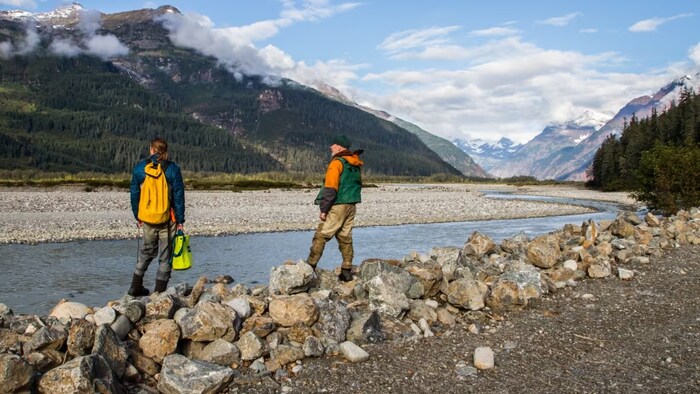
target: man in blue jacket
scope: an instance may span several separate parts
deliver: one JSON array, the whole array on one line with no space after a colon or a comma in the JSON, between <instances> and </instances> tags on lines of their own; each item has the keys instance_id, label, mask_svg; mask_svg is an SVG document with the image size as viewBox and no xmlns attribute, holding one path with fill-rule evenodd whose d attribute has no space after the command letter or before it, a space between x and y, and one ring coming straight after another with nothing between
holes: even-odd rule
<instances>
[{"instance_id":1,"label":"man in blue jacket","mask_svg":"<svg viewBox=\"0 0 700 394\"><path fill-rule=\"evenodd\" d=\"M133 170L130 188L132 211L137 222L137 226L143 230L143 241L140 247L131 285L128 294L134 296L143 296L149 294L149 290L143 286L143 277L151 261L159 256L159 263L154 292L165 292L171 274L172 242L177 231L182 230L185 219L185 201L184 184L180 169L175 163L168 160L167 143L163 138L154 138L150 144L150 157L138 163ZM143 190L147 177L158 178L163 175L165 179L157 188L152 178L148 180L149 191ZM160 205L164 213L155 215L152 211L156 205ZM154 190L163 191L163 196L154 196Z\"/></svg>"}]
</instances>

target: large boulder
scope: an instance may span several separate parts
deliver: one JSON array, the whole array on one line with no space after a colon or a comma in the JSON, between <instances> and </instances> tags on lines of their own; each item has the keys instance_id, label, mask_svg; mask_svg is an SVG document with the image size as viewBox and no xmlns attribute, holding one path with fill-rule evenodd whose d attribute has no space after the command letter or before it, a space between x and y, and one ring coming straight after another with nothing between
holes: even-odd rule
<instances>
[{"instance_id":1,"label":"large boulder","mask_svg":"<svg viewBox=\"0 0 700 394\"><path fill-rule=\"evenodd\" d=\"M423 298L430 298L435 296L439 292L443 277L442 267L440 265L437 261L431 259L427 261L415 261L408 264L405 269L421 283L424 291Z\"/></svg>"},{"instance_id":2,"label":"large boulder","mask_svg":"<svg viewBox=\"0 0 700 394\"><path fill-rule=\"evenodd\" d=\"M126 368L127 358L127 352L125 347L121 340L116 335L108 325L104 324L97 328L95 335L95 339L92 353L103 356L107 362L117 378L121 378Z\"/></svg>"},{"instance_id":3,"label":"large boulder","mask_svg":"<svg viewBox=\"0 0 700 394\"><path fill-rule=\"evenodd\" d=\"M527 257L532 264L538 267L547 269L552 267L557 261L560 256L559 238L553 234L548 234L536 238L527 246Z\"/></svg>"},{"instance_id":4,"label":"large boulder","mask_svg":"<svg viewBox=\"0 0 700 394\"><path fill-rule=\"evenodd\" d=\"M68 353L74 356L84 356L90 354L94 345L96 328L95 324L83 319L81 319L72 324L68 334L67 345Z\"/></svg>"},{"instance_id":5,"label":"large boulder","mask_svg":"<svg viewBox=\"0 0 700 394\"><path fill-rule=\"evenodd\" d=\"M181 335L180 328L174 320L168 319L160 319L147 324L143 328L144 332L138 343L139 348L145 356L151 358L159 363L163 361L165 357L175 352Z\"/></svg>"},{"instance_id":6,"label":"large boulder","mask_svg":"<svg viewBox=\"0 0 700 394\"><path fill-rule=\"evenodd\" d=\"M472 234L465 244L463 249L463 253L469 256L481 257L490 253L495 250L496 245L491 238L476 231L472 233Z\"/></svg>"},{"instance_id":7,"label":"large boulder","mask_svg":"<svg viewBox=\"0 0 700 394\"><path fill-rule=\"evenodd\" d=\"M316 276L312 267L304 261L301 261L297 264L289 262L283 265L272 268L270 273L269 290L271 294L282 294L289 295L307 291L311 283Z\"/></svg>"},{"instance_id":8,"label":"large boulder","mask_svg":"<svg viewBox=\"0 0 700 394\"><path fill-rule=\"evenodd\" d=\"M451 282L446 289L447 301L454 306L464 309L473 310L479 310L484 308L486 295L488 291L488 287L479 281L467 278L462 278Z\"/></svg>"},{"instance_id":9,"label":"large boulder","mask_svg":"<svg viewBox=\"0 0 700 394\"><path fill-rule=\"evenodd\" d=\"M304 293L288 296L281 296L273 298L270 302L269 307L269 315L276 323L284 327L290 327L298 323L304 324L311 327L318 319L318 309L314 301L309 295Z\"/></svg>"},{"instance_id":10,"label":"large boulder","mask_svg":"<svg viewBox=\"0 0 700 394\"><path fill-rule=\"evenodd\" d=\"M492 286L491 291L487 299L487 305L492 308L497 309L506 309L525 306L532 300L540 298L542 294L541 279L541 275L539 270L531 265L525 264L515 264L510 270L502 274Z\"/></svg>"},{"instance_id":11,"label":"large boulder","mask_svg":"<svg viewBox=\"0 0 700 394\"><path fill-rule=\"evenodd\" d=\"M234 372L232 369L203 361L197 360L191 360L179 354L173 354L166 357L163 362L163 367L160 373L160 378L158 382L157 388L159 392L167 394L197 393L206 394L218 393L227 386L233 378Z\"/></svg>"},{"instance_id":12,"label":"large boulder","mask_svg":"<svg viewBox=\"0 0 700 394\"><path fill-rule=\"evenodd\" d=\"M199 302L195 307L188 311L179 321L180 326L183 338L190 339L196 341L212 341L220 338L224 338L232 340L237 336L237 324L238 317L235 311L229 307L216 302Z\"/></svg>"},{"instance_id":13,"label":"large boulder","mask_svg":"<svg viewBox=\"0 0 700 394\"><path fill-rule=\"evenodd\" d=\"M109 363L100 355L94 354L93 355L78 357L45 373L38 381L37 388L40 393L55 394L94 393L120 393L124 392L122 387L117 379L112 372Z\"/></svg>"},{"instance_id":14,"label":"large boulder","mask_svg":"<svg viewBox=\"0 0 700 394\"><path fill-rule=\"evenodd\" d=\"M345 341L347 331L350 326L351 317L345 304L327 299L315 300L318 308L319 314L317 322L313 326L313 328L321 339L326 338L339 343Z\"/></svg>"},{"instance_id":15,"label":"large boulder","mask_svg":"<svg viewBox=\"0 0 700 394\"><path fill-rule=\"evenodd\" d=\"M85 317L89 312L89 308L85 305L81 303L73 302L61 302L50 312L50 316L54 317L63 322L69 321L73 319L81 319Z\"/></svg>"},{"instance_id":16,"label":"large boulder","mask_svg":"<svg viewBox=\"0 0 700 394\"><path fill-rule=\"evenodd\" d=\"M34 370L26 361L17 355L7 354L0 354L0 393L9 393L23 391L27 391L28 392L34 377Z\"/></svg>"}]
</instances>

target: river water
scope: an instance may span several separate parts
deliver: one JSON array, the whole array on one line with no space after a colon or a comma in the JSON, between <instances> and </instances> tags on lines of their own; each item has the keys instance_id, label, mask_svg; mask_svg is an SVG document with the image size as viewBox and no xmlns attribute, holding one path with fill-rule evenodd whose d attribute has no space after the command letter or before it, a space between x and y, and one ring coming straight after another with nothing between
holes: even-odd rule
<instances>
[{"instance_id":1,"label":"river water","mask_svg":"<svg viewBox=\"0 0 700 394\"><path fill-rule=\"evenodd\" d=\"M62 298L94 306L104 306L108 301L120 298L129 287L137 253L137 239L130 240L84 241L27 245L20 244L0 245L0 302L9 306L17 313L46 314ZM400 259L414 251L425 254L434 246L462 246L475 230L489 236L496 241L511 237L522 231L530 237L561 229L567 223L579 224L588 219L600 220L614 219L620 207L613 203L574 199L492 193L486 195L492 198L511 198L570 203L592 207L600 211L595 213L541 218L367 227L353 229L356 265L368 258ZM305 259L313 236L313 231L296 231L292 232L261 233L214 237L192 237L190 241L194 258L193 269L179 272L173 271L170 284L185 282L192 284L202 275L211 279L219 275L231 275L236 282L248 285L267 284L271 268L289 260ZM336 267L341 260L336 241L332 240L327 245L319 266L328 269ZM152 290L158 264L154 260L145 276L144 285Z\"/></svg>"}]
</instances>

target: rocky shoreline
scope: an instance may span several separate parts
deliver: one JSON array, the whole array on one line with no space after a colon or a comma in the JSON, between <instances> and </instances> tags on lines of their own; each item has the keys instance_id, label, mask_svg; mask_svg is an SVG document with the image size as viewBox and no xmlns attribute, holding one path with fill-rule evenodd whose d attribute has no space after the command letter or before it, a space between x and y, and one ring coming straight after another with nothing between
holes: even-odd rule
<instances>
[{"instance_id":1,"label":"rocky shoreline","mask_svg":"<svg viewBox=\"0 0 700 394\"><path fill-rule=\"evenodd\" d=\"M573 205L534 201L484 198L482 192L486 190L604 200L632 206L637 203L623 193L603 193L570 187L516 187L497 185L446 184L442 185L383 185L363 190L363 203L358 206L356 226L373 226L542 217L593 212L588 208ZM64 242L78 240L117 239L135 238L138 234L131 212L128 191L87 191L71 188L32 189L28 188L2 188L0 194L0 244L19 243ZM186 191L186 230L189 234L211 236L248 233L315 229L317 221L317 207L312 204L315 190L274 190L241 192L203 191Z\"/></svg>"},{"instance_id":2,"label":"rocky shoreline","mask_svg":"<svg viewBox=\"0 0 700 394\"><path fill-rule=\"evenodd\" d=\"M303 261L286 263L271 270L269 285L250 288L243 285L228 286L229 278L201 279L192 287L184 284L169 288L166 292L138 298L126 296L99 308L71 302L58 303L49 316L16 315L0 303L0 392L29 390L50 393L75 392L155 392L172 393L195 392L322 392L333 386L336 391L352 392L359 389L351 378L341 383L310 377L297 381L296 375L305 376L305 365L315 359L330 359L342 361L331 369L340 370L371 359L375 344L399 343L410 349L420 342L465 335L487 338L499 331L510 312L521 311L593 279L623 283L636 280L640 268L681 245L700 245L700 209L692 209L664 219L648 214L641 220L633 212L621 212L615 220L566 225L563 229L530 240L520 233L497 244L475 231L461 248L433 248L426 256L414 253L401 260L370 259L355 268L355 280L346 283L337 281L337 272L313 269ZM491 346L464 349L466 356L445 373L452 379L462 380L485 375L498 365L497 353ZM605 346L595 337L602 333L577 334L580 339ZM429 390L402 382L408 393ZM683 387L694 387L700 380L687 382ZM690 333L697 321L688 320ZM383 392L379 386L365 392ZM583 295L582 299L595 299L594 295ZM419 371L411 371L414 380Z\"/></svg>"}]
</instances>

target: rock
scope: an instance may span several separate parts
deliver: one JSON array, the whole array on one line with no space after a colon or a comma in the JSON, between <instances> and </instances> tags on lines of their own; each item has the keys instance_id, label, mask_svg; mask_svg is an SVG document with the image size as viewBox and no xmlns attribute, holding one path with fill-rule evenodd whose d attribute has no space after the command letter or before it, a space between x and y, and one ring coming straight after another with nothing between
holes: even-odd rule
<instances>
[{"instance_id":1,"label":"rock","mask_svg":"<svg viewBox=\"0 0 700 394\"><path fill-rule=\"evenodd\" d=\"M284 327L290 327L299 322L309 326L313 325L318 318L318 309L313 299L306 294L297 294L299 295L283 296L273 298L269 305L269 315L276 323Z\"/></svg>"},{"instance_id":2,"label":"rock","mask_svg":"<svg viewBox=\"0 0 700 394\"><path fill-rule=\"evenodd\" d=\"M198 358L202 360L224 366L229 366L240 361L240 351L235 345L222 339L218 339L205 346L203 350L200 353Z\"/></svg>"},{"instance_id":3,"label":"rock","mask_svg":"<svg viewBox=\"0 0 700 394\"><path fill-rule=\"evenodd\" d=\"M204 276L200 276L196 283L195 283L187 301L187 307L193 308L198 303L199 299L204 292L206 283L208 283L208 279Z\"/></svg>"},{"instance_id":4,"label":"rock","mask_svg":"<svg viewBox=\"0 0 700 394\"><path fill-rule=\"evenodd\" d=\"M312 281L316 276L314 270L310 265L303 261L300 261L296 264L286 264L272 268L270 274L269 288L270 294L278 294L289 295L307 291Z\"/></svg>"},{"instance_id":5,"label":"rock","mask_svg":"<svg viewBox=\"0 0 700 394\"><path fill-rule=\"evenodd\" d=\"M58 350L62 348L66 342L68 337L68 334L65 328L55 326L51 327L42 327L32 335L32 337L23 345L23 352L26 354L36 351L52 349L53 350Z\"/></svg>"},{"instance_id":6,"label":"rock","mask_svg":"<svg viewBox=\"0 0 700 394\"><path fill-rule=\"evenodd\" d=\"M551 268L558 260L560 253L559 241L557 236L549 234L551 235L546 235L535 238L527 247L527 256L530 262L534 265L541 268Z\"/></svg>"},{"instance_id":7,"label":"rock","mask_svg":"<svg viewBox=\"0 0 700 394\"><path fill-rule=\"evenodd\" d=\"M505 309L526 306L532 300L540 298L542 294L541 277L539 270L530 265L524 264L517 264L512 266L510 271L504 272L492 286L491 291L487 299L487 303L491 308L498 309Z\"/></svg>"},{"instance_id":8,"label":"rock","mask_svg":"<svg viewBox=\"0 0 700 394\"><path fill-rule=\"evenodd\" d=\"M474 366L478 369L482 370L494 368L495 365L494 360L494 355L493 350L489 347L477 347L474 352Z\"/></svg>"},{"instance_id":9,"label":"rock","mask_svg":"<svg viewBox=\"0 0 700 394\"><path fill-rule=\"evenodd\" d=\"M578 265L576 261L574 260L567 260L562 263L563 268L567 269L571 271L575 271L578 269Z\"/></svg>"},{"instance_id":10,"label":"rock","mask_svg":"<svg viewBox=\"0 0 700 394\"><path fill-rule=\"evenodd\" d=\"M313 326L313 328L320 338L328 338L340 343L346 340L346 333L350 326L351 316L345 304L340 302L333 301L326 299L316 300L316 304L319 312L317 321Z\"/></svg>"},{"instance_id":11,"label":"rock","mask_svg":"<svg viewBox=\"0 0 700 394\"><path fill-rule=\"evenodd\" d=\"M317 338L313 336L306 337L306 339L302 347L302 351L303 350L306 357L321 357L324 353L325 349L321 341Z\"/></svg>"},{"instance_id":12,"label":"rock","mask_svg":"<svg viewBox=\"0 0 700 394\"><path fill-rule=\"evenodd\" d=\"M434 260L440 265L444 278L449 281L454 280L454 274L457 267L457 261L461 249L454 247L447 247L443 248L433 247L429 253Z\"/></svg>"},{"instance_id":13,"label":"rock","mask_svg":"<svg viewBox=\"0 0 700 394\"><path fill-rule=\"evenodd\" d=\"M146 375L150 376L154 376L159 373L161 366L153 360L143 354L140 350L136 349L132 349L130 354L134 367L140 372Z\"/></svg>"},{"instance_id":14,"label":"rock","mask_svg":"<svg viewBox=\"0 0 700 394\"><path fill-rule=\"evenodd\" d=\"M145 312L145 316L151 320L164 319L171 319L176 309L176 302L172 295L166 293L162 293L155 296L151 301L146 304Z\"/></svg>"},{"instance_id":15,"label":"rock","mask_svg":"<svg viewBox=\"0 0 700 394\"><path fill-rule=\"evenodd\" d=\"M92 354L101 355L107 362L110 368L114 373L116 378L119 379L123 374L126 367L127 356L127 352L124 345L111 328L105 324L98 327L95 334L95 339Z\"/></svg>"},{"instance_id":16,"label":"rock","mask_svg":"<svg viewBox=\"0 0 700 394\"><path fill-rule=\"evenodd\" d=\"M609 260L598 260L589 267L587 271L589 276L592 278L604 278L611 275L611 266Z\"/></svg>"},{"instance_id":17,"label":"rock","mask_svg":"<svg viewBox=\"0 0 700 394\"><path fill-rule=\"evenodd\" d=\"M17 355L9 354L0 354L0 393L9 393L23 391L29 392L34 378L34 369L23 359Z\"/></svg>"},{"instance_id":18,"label":"rock","mask_svg":"<svg viewBox=\"0 0 700 394\"><path fill-rule=\"evenodd\" d=\"M131 322L125 315L120 315L113 324L112 322L111 326L110 326L117 336L118 337L123 340L128 334L131 329Z\"/></svg>"},{"instance_id":19,"label":"rock","mask_svg":"<svg viewBox=\"0 0 700 394\"><path fill-rule=\"evenodd\" d=\"M410 309L407 315L407 317L414 321L418 321L424 318L427 322L433 323L437 321L437 313L434 308L427 306L425 302L421 300L412 300L410 304Z\"/></svg>"},{"instance_id":20,"label":"rock","mask_svg":"<svg viewBox=\"0 0 700 394\"><path fill-rule=\"evenodd\" d=\"M421 318L418 323L418 325L422 331L425 338L431 337L435 336L431 329L429 323L423 318Z\"/></svg>"},{"instance_id":21,"label":"rock","mask_svg":"<svg viewBox=\"0 0 700 394\"><path fill-rule=\"evenodd\" d=\"M512 254L525 254L526 249L529 239L525 233L521 231L515 237L509 238L504 239L501 243L501 248L505 251Z\"/></svg>"},{"instance_id":22,"label":"rock","mask_svg":"<svg viewBox=\"0 0 700 394\"><path fill-rule=\"evenodd\" d=\"M199 341L212 341L227 336L231 341L237 336L237 330L235 324L237 317L236 313L233 309L218 303L208 302L204 302L199 304L187 312L181 319L179 323L183 338Z\"/></svg>"},{"instance_id":23,"label":"rock","mask_svg":"<svg viewBox=\"0 0 700 394\"><path fill-rule=\"evenodd\" d=\"M455 370L456 375L463 377L473 376L477 374L478 370L472 366L466 364L464 361L457 363Z\"/></svg>"},{"instance_id":24,"label":"rock","mask_svg":"<svg viewBox=\"0 0 700 394\"><path fill-rule=\"evenodd\" d=\"M482 309L485 305L485 299L488 289L486 285L472 279L462 278L464 279L458 279L450 283L447 288L447 301L453 305L464 309L475 310Z\"/></svg>"},{"instance_id":25,"label":"rock","mask_svg":"<svg viewBox=\"0 0 700 394\"><path fill-rule=\"evenodd\" d=\"M166 356L174 353L177 347L181 335L179 326L172 319L160 319L147 324L143 327L144 333L138 342L138 346L145 356L151 358L157 362L162 363Z\"/></svg>"},{"instance_id":26,"label":"rock","mask_svg":"<svg viewBox=\"0 0 700 394\"><path fill-rule=\"evenodd\" d=\"M251 332L248 332L242 336L235 344L240 351L241 359L247 361L254 360L268 353L269 349L266 342Z\"/></svg>"},{"instance_id":27,"label":"rock","mask_svg":"<svg viewBox=\"0 0 700 394\"><path fill-rule=\"evenodd\" d=\"M617 218L620 219L624 220L629 223L635 226L641 224L642 220L638 217L636 213L631 211L622 211L618 213Z\"/></svg>"},{"instance_id":28,"label":"rock","mask_svg":"<svg viewBox=\"0 0 700 394\"><path fill-rule=\"evenodd\" d=\"M290 341L298 343L302 343L305 342L306 338L314 334L311 328L302 323L298 323L286 330L286 335L289 340Z\"/></svg>"},{"instance_id":29,"label":"rock","mask_svg":"<svg viewBox=\"0 0 700 394\"><path fill-rule=\"evenodd\" d=\"M233 378L234 374L233 370L229 368L220 366L203 361L195 360L190 360L183 356L178 354L173 354L166 357L163 362L163 367L160 373L160 377L157 387L159 392L167 394L194 393L218 393L230 383Z\"/></svg>"},{"instance_id":30,"label":"rock","mask_svg":"<svg viewBox=\"0 0 700 394\"><path fill-rule=\"evenodd\" d=\"M139 321L145 314L146 306L142 301L137 300L133 300L123 304L115 305L114 309L119 313L127 317L131 323L135 323Z\"/></svg>"},{"instance_id":31,"label":"rock","mask_svg":"<svg viewBox=\"0 0 700 394\"><path fill-rule=\"evenodd\" d=\"M305 354L303 350L299 348L293 346L283 345L279 345L277 348L271 351L271 357L279 362L283 366L291 363L305 358Z\"/></svg>"},{"instance_id":32,"label":"rock","mask_svg":"<svg viewBox=\"0 0 700 394\"><path fill-rule=\"evenodd\" d=\"M369 354L363 349L349 340L340 344L340 349L342 354L348 361L356 363L365 361L369 358Z\"/></svg>"},{"instance_id":33,"label":"rock","mask_svg":"<svg viewBox=\"0 0 700 394\"><path fill-rule=\"evenodd\" d=\"M49 371L42 376L38 381L37 388L40 393L62 394L85 393L121 393L124 391L120 384L113 374L107 361L101 355L91 354L93 355L79 357Z\"/></svg>"},{"instance_id":34,"label":"rock","mask_svg":"<svg viewBox=\"0 0 700 394\"><path fill-rule=\"evenodd\" d=\"M355 317L346 333L346 337L349 341L353 341L363 343L375 343L383 341L387 339L387 337L382 330L381 321L379 312L375 310L371 312L367 312Z\"/></svg>"},{"instance_id":35,"label":"rock","mask_svg":"<svg viewBox=\"0 0 700 394\"><path fill-rule=\"evenodd\" d=\"M269 317L265 316L253 316L245 321L241 330L240 334L242 335L250 331L251 331L257 336L261 338L265 338L277 328L277 325L273 319Z\"/></svg>"},{"instance_id":36,"label":"rock","mask_svg":"<svg viewBox=\"0 0 700 394\"><path fill-rule=\"evenodd\" d=\"M96 326L84 319L76 321L72 324L68 334L67 343L67 350L70 355L75 356L83 356L91 354L95 339Z\"/></svg>"},{"instance_id":37,"label":"rock","mask_svg":"<svg viewBox=\"0 0 700 394\"><path fill-rule=\"evenodd\" d=\"M634 271L621 268L618 268L618 277L623 280L629 280L633 278L634 278Z\"/></svg>"},{"instance_id":38,"label":"rock","mask_svg":"<svg viewBox=\"0 0 700 394\"><path fill-rule=\"evenodd\" d=\"M454 326L457 322L455 318L447 309L443 308L438 308L436 311L438 322L439 322L444 325L449 326Z\"/></svg>"},{"instance_id":39,"label":"rock","mask_svg":"<svg viewBox=\"0 0 700 394\"><path fill-rule=\"evenodd\" d=\"M623 238L633 237L635 233L635 226L623 218L619 217L611 224L610 228L610 232L614 235Z\"/></svg>"},{"instance_id":40,"label":"rock","mask_svg":"<svg viewBox=\"0 0 700 394\"><path fill-rule=\"evenodd\" d=\"M433 260L429 260L425 262L414 262L409 264L405 269L418 280L422 284L424 293L422 294L423 298L427 298L434 297L439 292L443 277L442 268L439 263Z\"/></svg>"},{"instance_id":41,"label":"rock","mask_svg":"<svg viewBox=\"0 0 700 394\"><path fill-rule=\"evenodd\" d=\"M251 316L252 312L251 306L247 299L239 297L231 299L222 302L236 311L237 315L241 317L242 319L246 319Z\"/></svg>"},{"instance_id":42,"label":"rock","mask_svg":"<svg viewBox=\"0 0 700 394\"><path fill-rule=\"evenodd\" d=\"M94 315L95 326L100 326L104 324L111 325L116 319L117 315L115 310L111 306L107 306L98 310Z\"/></svg>"},{"instance_id":43,"label":"rock","mask_svg":"<svg viewBox=\"0 0 700 394\"><path fill-rule=\"evenodd\" d=\"M463 249L463 253L469 256L474 256L479 257L491 253L495 248L495 243L487 236L475 231L472 234L466 243Z\"/></svg>"},{"instance_id":44,"label":"rock","mask_svg":"<svg viewBox=\"0 0 700 394\"><path fill-rule=\"evenodd\" d=\"M55 317L59 320L63 322L69 321L73 319L81 319L85 317L89 312L89 308L85 305L80 303L74 302L63 302L56 305L50 313L50 316Z\"/></svg>"}]
</instances>

